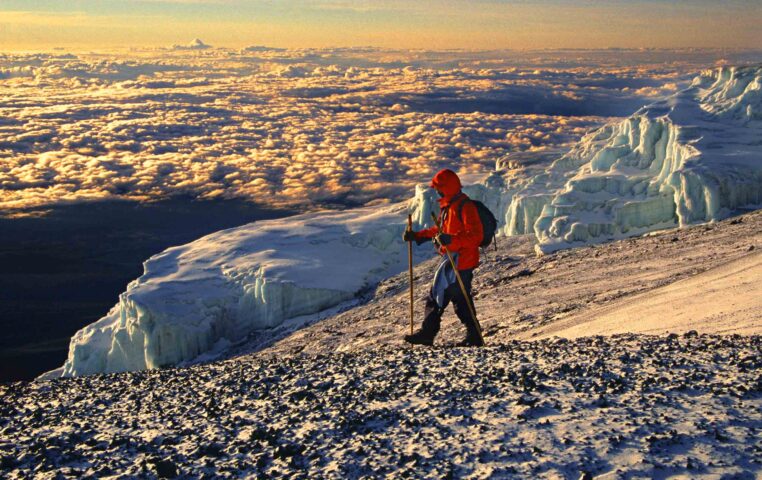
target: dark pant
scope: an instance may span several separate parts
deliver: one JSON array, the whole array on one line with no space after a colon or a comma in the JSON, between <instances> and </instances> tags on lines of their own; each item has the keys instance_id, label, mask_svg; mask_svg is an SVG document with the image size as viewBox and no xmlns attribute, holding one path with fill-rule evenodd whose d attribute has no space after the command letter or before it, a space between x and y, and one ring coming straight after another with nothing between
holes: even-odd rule
<instances>
[{"instance_id":1,"label":"dark pant","mask_svg":"<svg viewBox=\"0 0 762 480\"><path fill-rule=\"evenodd\" d=\"M441 317L448 304L452 301L456 315L471 333L477 328L472 315L467 301L473 305L473 299L471 295L471 286L473 275L473 269L469 269L458 271L465 286L468 297L464 297L460 284L456 281L448 286L445 291L443 306L440 307L430 292L426 299L425 314L422 329L432 340L440 330L441 321Z\"/></svg>"}]
</instances>

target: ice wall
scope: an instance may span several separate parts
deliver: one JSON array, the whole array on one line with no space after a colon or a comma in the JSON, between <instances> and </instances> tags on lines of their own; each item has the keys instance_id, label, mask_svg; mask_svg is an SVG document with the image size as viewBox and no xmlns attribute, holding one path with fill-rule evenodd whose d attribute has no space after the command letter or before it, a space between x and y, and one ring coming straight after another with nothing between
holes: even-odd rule
<instances>
[{"instance_id":1,"label":"ice wall","mask_svg":"<svg viewBox=\"0 0 762 480\"><path fill-rule=\"evenodd\" d=\"M130 283L118 302L106 316L76 333L71 340L69 354L63 368L64 376L156 368L190 360L220 345L238 341L259 330L278 325L287 319L320 311L354 297L357 292L408 267L406 249L401 239L408 209L413 209L420 226L426 224L423 209L438 208L431 191L422 188L411 204L302 215L285 219L264 221L214 233L186 245L171 248L145 261L143 275ZM417 261L432 255L434 249L416 248Z\"/></svg>"},{"instance_id":2,"label":"ice wall","mask_svg":"<svg viewBox=\"0 0 762 480\"><path fill-rule=\"evenodd\" d=\"M540 254L563 248L635 235L656 229L722 219L741 207L757 207L762 205L762 109L762 67L744 67L705 71L693 81L690 87L666 99L643 108L625 120L607 125L587 135L567 153L554 162L544 171L524 179L520 186L492 193L502 197L500 203L501 234L512 235L534 233L538 241L537 249Z\"/></svg>"}]
</instances>

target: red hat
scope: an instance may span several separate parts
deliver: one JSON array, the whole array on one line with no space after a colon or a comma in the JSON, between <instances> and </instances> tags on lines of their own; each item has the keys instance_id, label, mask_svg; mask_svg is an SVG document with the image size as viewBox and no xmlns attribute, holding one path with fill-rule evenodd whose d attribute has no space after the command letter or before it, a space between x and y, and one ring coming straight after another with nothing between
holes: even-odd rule
<instances>
[{"instance_id":1,"label":"red hat","mask_svg":"<svg viewBox=\"0 0 762 480\"><path fill-rule=\"evenodd\" d=\"M447 197L452 197L460 191L462 186L458 175L453 171L449 169L443 169L436 174L433 178L430 185L433 188L442 192Z\"/></svg>"}]
</instances>

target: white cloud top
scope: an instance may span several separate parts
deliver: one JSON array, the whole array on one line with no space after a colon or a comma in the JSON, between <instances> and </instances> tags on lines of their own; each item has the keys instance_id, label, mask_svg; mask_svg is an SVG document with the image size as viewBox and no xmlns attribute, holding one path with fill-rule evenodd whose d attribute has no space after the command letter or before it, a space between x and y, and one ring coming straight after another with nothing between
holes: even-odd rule
<instances>
[{"instance_id":1,"label":"white cloud top","mask_svg":"<svg viewBox=\"0 0 762 480\"><path fill-rule=\"evenodd\" d=\"M0 55L0 209L5 211L65 202L115 198L149 200L181 195L197 198L244 198L273 205L353 205L406 198L418 182L426 181L435 171L446 166L468 173L488 172L505 153L554 149L573 141L611 116L625 115L650 99L673 91L696 61L708 61L712 54L649 52L408 52L368 49L290 50L257 46L239 50L214 49L197 39L187 46L117 53Z\"/></svg>"}]
</instances>

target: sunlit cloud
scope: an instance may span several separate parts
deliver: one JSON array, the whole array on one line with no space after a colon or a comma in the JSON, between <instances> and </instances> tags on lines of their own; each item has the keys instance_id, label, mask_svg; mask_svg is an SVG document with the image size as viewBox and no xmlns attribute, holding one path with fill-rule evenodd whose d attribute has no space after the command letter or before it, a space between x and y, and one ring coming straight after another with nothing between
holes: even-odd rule
<instances>
[{"instance_id":1,"label":"sunlit cloud","mask_svg":"<svg viewBox=\"0 0 762 480\"><path fill-rule=\"evenodd\" d=\"M672 92L699 69L722 57L727 62L727 52L598 51L550 52L469 52L395 51L376 49L284 49L259 46L237 50L210 48L175 49L166 47L111 54L36 53L0 55L0 208L7 212L23 208L102 199L156 200L179 195L199 199L242 198L261 203L308 207L377 203L408 198L416 183L423 182L444 166L475 174L490 172L498 159L509 153L558 151L612 116L625 116L647 102ZM184 46L207 46L201 39Z\"/></svg>"}]
</instances>

